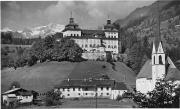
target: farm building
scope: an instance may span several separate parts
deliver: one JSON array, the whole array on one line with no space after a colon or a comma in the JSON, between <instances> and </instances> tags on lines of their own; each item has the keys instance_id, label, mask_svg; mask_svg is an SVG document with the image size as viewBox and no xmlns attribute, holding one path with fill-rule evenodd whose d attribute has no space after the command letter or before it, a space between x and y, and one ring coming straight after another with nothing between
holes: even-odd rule
<instances>
[{"instance_id":1,"label":"farm building","mask_svg":"<svg viewBox=\"0 0 180 109\"><path fill-rule=\"evenodd\" d=\"M62 96L65 98L80 98L78 97L85 98L89 98L96 97L96 94L98 98L103 98L116 99L118 95L121 95L121 97L123 93L127 92L127 90L126 85L122 82L117 82L113 80L95 80L91 79L77 80L72 80L69 79L65 80L59 85L55 87L55 91L59 91L58 90L62 92Z\"/></svg>"},{"instance_id":2,"label":"farm building","mask_svg":"<svg viewBox=\"0 0 180 109\"><path fill-rule=\"evenodd\" d=\"M38 93L34 91L30 91L22 88L14 88L12 89L7 91L2 94L2 99L4 104L5 103L7 105L9 105L11 102L16 101L20 102L21 103L31 103L33 102L33 98L34 99L37 97Z\"/></svg>"}]
</instances>

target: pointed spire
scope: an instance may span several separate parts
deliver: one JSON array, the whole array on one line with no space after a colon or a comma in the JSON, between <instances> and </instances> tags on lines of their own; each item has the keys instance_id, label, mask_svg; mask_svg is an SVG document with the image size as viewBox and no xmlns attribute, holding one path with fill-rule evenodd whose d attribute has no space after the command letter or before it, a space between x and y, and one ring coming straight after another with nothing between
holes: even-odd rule
<instances>
[{"instance_id":1,"label":"pointed spire","mask_svg":"<svg viewBox=\"0 0 180 109\"><path fill-rule=\"evenodd\" d=\"M164 53L163 47L162 46L162 42L160 42L159 45L157 52L158 53Z\"/></svg>"},{"instance_id":2,"label":"pointed spire","mask_svg":"<svg viewBox=\"0 0 180 109\"><path fill-rule=\"evenodd\" d=\"M153 45L152 54L155 54L156 52L155 46L155 42L153 40Z\"/></svg>"}]
</instances>

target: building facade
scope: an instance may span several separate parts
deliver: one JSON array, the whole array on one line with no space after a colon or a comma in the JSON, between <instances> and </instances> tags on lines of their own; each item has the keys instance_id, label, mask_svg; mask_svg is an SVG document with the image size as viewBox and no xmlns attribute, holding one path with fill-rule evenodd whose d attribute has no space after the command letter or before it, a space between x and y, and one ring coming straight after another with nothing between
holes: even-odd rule
<instances>
[{"instance_id":1,"label":"building facade","mask_svg":"<svg viewBox=\"0 0 180 109\"><path fill-rule=\"evenodd\" d=\"M13 101L19 101L21 103L32 103L34 98L33 92L31 91L26 90L21 88L14 88L12 89L7 91L2 94L2 100L4 101L1 101L7 105L7 106Z\"/></svg>"},{"instance_id":2,"label":"building facade","mask_svg":"<svg viewBox=\"0 0 180 109\"><path fill-rule=\"evenodd\" d=\"M121 82L116 82L113 80L64 80L60 85L55 87L55 91L59 91L58 90L62 92L62 97L67 98L94 98L97 94L97 98L103 98L116 99L118 95L121 95L121 97L123 93L127 92L127 89L125 84Z\"/></svg>"},{"instance_id":3,"label":"building facade","mask_svg":"<svg viewBox=\"0 0 180 109\"><path fill-rule=\"evenodd\" d=\"M74 22L74 18L71 17L69 21L69 24L66 25L64 30L62 31L63 35L63 37L69 37L75 40L76 43L84 50L88 52L92 52L92 51L96 52L100 52L101 50L102 44L103 46L105 51L109 51L113 53L111 54L118 54L119 50L118 52L118 30L116 30L114 26L111 24L111 20L109 19L107 20L107 24L105 25L103 30L89 30L81 29L78 24Z\"/></svg>"},{"instance_id":4,"label":"building facade","mask_svg":"<svg viewBox=\"0 0 180 109\"><path fill-rule=\"evenodd\" d=\"M163 49L162 42L160 41L157 43L153 43L152 55L152 59L147 61L142 68L136 78L136 90L141 92L142 93L146 93L153 90L155 87L156 82L160 79L164 79L168 81L174 81L174 83L180 83L180 72L176 67L172 61L169 57L165 55L165 53Z\"/></svg>"}]
</instances>

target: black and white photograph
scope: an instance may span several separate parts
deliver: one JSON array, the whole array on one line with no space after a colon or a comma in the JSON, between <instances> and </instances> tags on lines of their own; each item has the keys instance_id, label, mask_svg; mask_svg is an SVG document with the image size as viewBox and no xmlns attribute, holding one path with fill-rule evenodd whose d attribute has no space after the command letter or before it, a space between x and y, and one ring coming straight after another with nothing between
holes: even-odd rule
<instances>
[{"instance_id":1,"label":"black and white photograph","mask_svg":"<svg viewBox=\"0 0 180 109\"><path fill-rule=\"evenodd\" d=\"M72 108L180 108L180 0L66 0L44 1L11 1L0 0L1 8L1 24L0 22L1 39L1 109L49 109Z\"/></svg>"}]
</instances>

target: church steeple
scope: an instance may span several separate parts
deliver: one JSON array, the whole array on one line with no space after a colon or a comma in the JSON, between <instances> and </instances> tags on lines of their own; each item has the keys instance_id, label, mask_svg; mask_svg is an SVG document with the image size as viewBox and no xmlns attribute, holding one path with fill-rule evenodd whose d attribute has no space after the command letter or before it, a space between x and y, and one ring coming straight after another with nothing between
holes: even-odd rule
<instances>
[{"instance_id":1,"label":"church steeple","mask_svg":"<svg viewBox=\"0 0 180 109\"><path fill-rule=\"evenodd\" d=\"M153 40L153 45L152 54L155 54L156 52L155 46L155 42Z\"/></svg>"}]
</instances>

